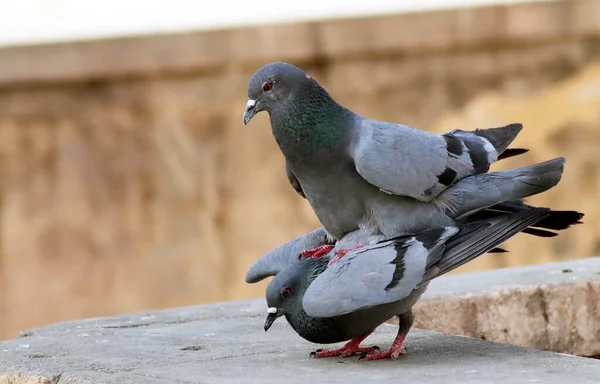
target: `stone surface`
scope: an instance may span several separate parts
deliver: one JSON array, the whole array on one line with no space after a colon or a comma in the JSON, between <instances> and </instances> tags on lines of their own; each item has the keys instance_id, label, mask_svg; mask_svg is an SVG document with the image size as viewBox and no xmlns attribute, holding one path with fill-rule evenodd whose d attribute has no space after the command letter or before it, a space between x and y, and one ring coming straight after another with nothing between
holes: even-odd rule
<instances>
[{"instance_id":1,"label":"stone surface","mask_svg":"<svg viewBox=\"0 0 600 384\"><path fill-rule=\"evenodd\" d=\"M435 280L415 308L417 326L425 329L507 343L544 350L576 354L582 356L600 355L600 257L586 259L455 275L447 275ZM448 313L452 316L440 317L440 313Z\"/></svg>"},{"instance_id":2,"label":"stone surface","mask_svg":"<svg viewBox=\"0 0 600 384\"><path fill-rule=\"evenodd\" d=\"M24 332L18 339L0 343L0 383L20 384L25 383L66 384L117 383L302 383L363 383L375 380L391 380L406 383L527 383L536 382L561 384L565 382L596 383L600 374L600 360L538 351L486 341L419 330L412 330L406 342L409 354L397 361L358 362L355 358L308 359L309 352L320 347L300 339L283 319L278 320L267 334L261 329L267 308L263 299L183 308L61 323ZM390 345L398 328L385 324L367 340L384 348Z\"/></svg>"},{"instance_id":3,"label":"stone surface","mask_svg":"<svg viewBox=\"0 0 600 384\"><path fill-rule=\"evenodd\" d=\"M559 209L577 209L586 213L585 223L549 240L520 234L506 244L510 254L487 255L460 268L459 272L600 255L600 211L597 203L600 186L600 64L600 9L598 0L568 0L291 24L120 39L0 49L0 293L0 338L12 338L21 329L69 319L263 296L265 284L245 285L246 268L267 251L320 225L309 205L290 188L284 172L284 160L271 134L266 115L261 114L246 128L241 121L249 75L268 60L288 60L300 65L322 82L341 103L372 118L405 123L427 130L471 129L523 121L525 128L514 145L531 149L526 155L500 162L494 169L524 165L562 155L568 159L562 183L530 202Z\"/></svg>"}]
</instances>

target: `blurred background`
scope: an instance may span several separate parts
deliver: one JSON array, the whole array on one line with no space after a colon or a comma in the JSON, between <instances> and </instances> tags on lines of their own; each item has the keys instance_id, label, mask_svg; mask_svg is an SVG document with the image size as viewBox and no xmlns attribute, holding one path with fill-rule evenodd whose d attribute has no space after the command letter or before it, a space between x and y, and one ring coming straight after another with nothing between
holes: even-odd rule
<instances>
[{"instance_id":1,"label":"blurred background","mask_svg":"<svg viewBox=\"0 0 600 384\"><path fill-rule=\"evenodd\" d=\"M549 240L521 234L507 244L510 254L487 255L459 269L455 273L600 255L600 23L600 0L510 1L401 1L381 0L333 2L310 0L284 3L270 0L201 2L188 0L152 1L0 0L0 339L14 338L20 330L53 322L87 317L264 296L265 283L249 285L243 281L247 268L265 252L320 225L306 202L291 189L285 176L284 161L272 137L267 114L259 114L248 127L242 123L248 77L264 63L282 60L299 65L325 86L340 103L367 117L406 124L432 132L500 126L519 121L526 127L513 145L531 149L528 154L500 162L494 169L519 166L562 156L568 158L563 180L555 189L529 200L533 204L586 212L585 222Z\"/></svg>"}]
</instances>

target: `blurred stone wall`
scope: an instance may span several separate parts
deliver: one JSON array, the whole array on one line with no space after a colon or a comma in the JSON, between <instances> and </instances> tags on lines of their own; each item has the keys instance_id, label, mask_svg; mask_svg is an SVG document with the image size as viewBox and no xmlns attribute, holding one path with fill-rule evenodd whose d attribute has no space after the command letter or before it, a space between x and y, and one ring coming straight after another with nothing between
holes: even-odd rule
<instances>
[{"instance_id":1,"label":"blurred stone wall","mask_svg":"<svg viewBox=\"0 0 600 384\"><path fill-rule=\"evenodd\" d=\"M586 223L549 240L522 235L509 243L509 255L488 255L458 270L463 271L589 256L600 253L598 193L600 189L600 1L576 0L293 24L194 33L0 49L0 338L14 337L20 329L75 318L261 296L265 284L248 285L242 280L248 266L266 251L319 225L308 204L291 190L284 175L283 158L272 139L266 114L257 116L248 127L242 124L247 80L253 72L268 61L283 60L298 64L322 83L343 105L372 118L400 122L431 131L504 125L517 120L527 125L515 145L531 148L531 153L499 166L517 166L565 154L568 160L564 180L557 188L530 201L558 208L586 211Z\"/></svg>"}]
</instances>

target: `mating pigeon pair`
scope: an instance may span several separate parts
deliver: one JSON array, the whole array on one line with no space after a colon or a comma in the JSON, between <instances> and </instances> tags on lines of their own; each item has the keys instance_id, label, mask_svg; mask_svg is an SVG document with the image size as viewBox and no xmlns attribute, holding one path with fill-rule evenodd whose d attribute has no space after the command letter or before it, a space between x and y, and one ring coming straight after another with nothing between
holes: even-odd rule
<instances>
[{"instance_id":1,"label":"mating pigeon pair","mask_svg":"<svg viewBox=\"0 0 600 384\"><path fill-rule=\"evenodd\" d=\"M540 236L555 236L550 230L560 230L578 222L583 215L572 211L544 211L521 203L520 199L548 190L558 183L562 175L564 158L515 169L488 173L490 165L497 160L522 153L527 150L507 148L523 127L519 124L470 132L457 130L444 134L432 134L401 125L370 120L356 114L335 102L323 87L297 67L286 63L270 63L259 70L250 78L244 124L260 111L269 112L273 134L286 159L286 171L291 184L298 193L309 201L323 227L272 251L254 264L246 276L249 283L276 274L268 289L268 301L294 303L294 310L279 312L279 306L270 307L269 320L283 313L301 336L323 342L358 337L350 342L359 345L365 327L371 329L390 317L408 313L429 280L485 252L500 251L494 247L520 231ZM399 335L388 355L371 353L367 358L397 357L402 341ZM298 325L315 318L330 319L308 331ZM401 264L402 273L385 274L385 270ZM317 259L312 261L298 261L298 254ZM460 235L468 229L479 236ZM406 315L405 323L412 323L412 315ZM389 284L400 287L396 290L387 289ZM386 289L376 285L387 281ZM361 293L361 285L371 287ZM317 307L331 308L326 313ZM474 252L463 249L467 244ZM371 315L377 320L365 321ZM326 286L318 281L330 281Z\"/></svg>"},{"instance_id":2,"label":"mating pigeon pair","mask_svg":"<svg viewBox=\"0 0 600 384\"><path fill-rule=\"evenodd\" d=\"M459 226L436 226L412 235L398 237L387 240L371 242L368 236L360 236L360 229L346 236L369 244L349 252L336 262L324 257L298 260L298 253L284 253L270 254L262 260L279 266L270 272L276 276L267 287L268 314L264 327L266 332L278 317L283 316L300 336L311 342L325 344L349 340L342 348L319 350L310 354L317 358L341 355L345 357L358 353L367 360L387 358L395 359L405 353L402 344L413 323L412 307L425 291L431 280L454 269L491 250L514 235L550 215L548 208L537 208L523 212L504 215ZM361 347L360 343L374 331L376 327L397 314L399 318L398 334L390 349L382 352L372 347ZM246 279L251 282L259 280L265 275L260 271L250 269Z\"/></svg>"}]
</instances>

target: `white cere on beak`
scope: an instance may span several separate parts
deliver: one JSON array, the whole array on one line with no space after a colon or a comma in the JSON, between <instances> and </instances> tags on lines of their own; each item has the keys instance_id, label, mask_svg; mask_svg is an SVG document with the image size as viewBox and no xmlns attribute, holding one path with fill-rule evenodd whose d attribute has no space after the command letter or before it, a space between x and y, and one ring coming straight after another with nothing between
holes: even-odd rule
<instances>
[{"instance_id":1,"label":"white cere on beak","mask_svg":"<svg viewBox=\"0 0 600 384\"><path fill-rule=\"evenodd\" d=\"M247 102L247 108L251 108L255 106L256 102L255 100L251 99L250 98Z\"/></svg>"},{"instance_id":2,"label":"white cere on beak","mask_svg":"<svg viewBox=\"0 0 600 384\"><path fill-rule=\"evenodd\" d=\"M269 307L271 308L268 308L267 312L270 314L274 314L277 313L277 308L273 307Z\"/></svg>"}]
</instances>

